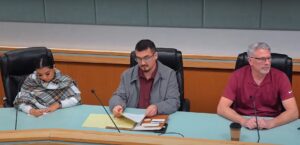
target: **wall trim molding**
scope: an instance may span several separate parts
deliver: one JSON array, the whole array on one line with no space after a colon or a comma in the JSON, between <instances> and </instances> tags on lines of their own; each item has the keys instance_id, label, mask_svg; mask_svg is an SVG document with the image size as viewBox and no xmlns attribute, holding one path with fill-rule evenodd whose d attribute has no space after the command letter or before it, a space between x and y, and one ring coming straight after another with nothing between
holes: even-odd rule
<instances>
[{"instance_id":1,"label":"wall trim molding","mask_svg":"<svg viewBox=\"0 0 300 145\"><path fill-rule=\"evenodd\" d=\"M110 64L114 64L129 65L129 58L130 52L126 51L116 51L94 50L71 49L58 48L50 48L54 54L55 61L62 62L66 62L89 63L95 63ZM184 67L191 68L196 68L219 69L234 69L235 65L236 57L232 56L213 56L203 55L187 54L183 54L183 59ZM293 72L300 72L300 58L293 58ZM0 46L0 52L1 54L7 51L21 48L25 48L23 47Z\"/></svg>"}]
</instances>

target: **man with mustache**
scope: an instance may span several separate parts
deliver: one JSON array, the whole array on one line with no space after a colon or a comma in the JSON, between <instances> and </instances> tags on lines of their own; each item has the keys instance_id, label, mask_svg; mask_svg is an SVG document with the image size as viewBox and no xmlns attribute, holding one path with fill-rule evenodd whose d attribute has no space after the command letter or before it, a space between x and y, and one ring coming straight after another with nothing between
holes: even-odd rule
<instances>
[{"instance_id":1,"label":"man with mustache","mask_svg":"<svg viewBox=\"0 0 300 145\"><path fill-rule=\"evenodd\" d=\"M298 117L298 110L296 102L292 92L291 84L286 74L276 69L271 67L271 50L268 44L261 42L250 45L247 52L249 64L235 71L231 76L217 107L218 114L228 119L241 124L241 125L250 129L270 129L287 123L297 119ZM260 116L257 120L258 124L257 126L255 117L244 117L241 115L251 116L255 116L253 103L256 103L257 115ZM262 118L264 117L274 117L272 118Z\"/></svg>"},{"instance_id":2,"label":"man with mustache","mask_svg":"<svg viewBox=\"0 0 300 145\"><path fill-rule=\"evenodd\" d=\"M116 117L120 117L126 107L137 108L141 108L146 109L145 115L149 117L154 116L158 114L170 114L178 110L180 103L178 85L175 71L158 61L158 56L155 45L151 40L145 39L140 41L136 44L135 51L137 65L128 69L122 74L121 81L118 88L114 93L112 97L109 102L110 109Z\"/></svg>"}]
</instances>

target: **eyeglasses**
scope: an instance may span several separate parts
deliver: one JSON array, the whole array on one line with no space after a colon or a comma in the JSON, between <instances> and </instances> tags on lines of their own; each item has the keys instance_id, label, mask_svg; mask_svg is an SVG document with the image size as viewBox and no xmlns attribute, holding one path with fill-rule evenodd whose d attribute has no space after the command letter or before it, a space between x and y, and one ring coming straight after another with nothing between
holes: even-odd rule
<instances>
[{"instance_id":1,"label":"eyeglasses","mask_svg":"<svg viewBox=\"0 0 300 145\"><path fill-rule=\"evenodd\" d=\"M270 57L259 57L261 58L255 57L251 57L249 58L254 58L255 59L259 62L266 62L267 60L270 61L273 59Z\"/></svg>"},{"instance_id":2,"label":"eyeglasses","mask_svg":"<svg viewBox=\"0 0 300 145\"><path fill-rule=\"evenodd\" d=\"M147 56L143 58L136 57L135 60L137 63L141 63L143 61L148 63L153 57L154 56L154 52L151 56Z\"/></svg>"}]
</instances>

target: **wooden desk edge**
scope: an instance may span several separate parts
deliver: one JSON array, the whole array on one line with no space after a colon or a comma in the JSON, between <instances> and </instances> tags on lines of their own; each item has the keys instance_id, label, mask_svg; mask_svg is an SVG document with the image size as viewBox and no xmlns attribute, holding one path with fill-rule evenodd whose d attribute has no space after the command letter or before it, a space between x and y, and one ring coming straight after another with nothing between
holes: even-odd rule
<instances>
[{"instance_id":1,"label":"wooden desk edge","mask_svg":"<svg viewBox=\"0 0 300 145\"><path fill-rule=\"evenodd\" d=\"M72 142L93 143L116 144L132 144L141 145L139 144L150 145L158 144L165 145L187 145L185 144L194 145L202 144L205 145L213 145L217 144L222 145L227 145L231 144L236 145L254 145L258 143L243 142L229 141L217 140L199 139L162 136L149 135L137 134L114 133L108 132L86 131L78 130L54 129L36 129L34 130L0 131L0 142L11 142L34 141L59 141Z\"/></svg>"}]
</instances>

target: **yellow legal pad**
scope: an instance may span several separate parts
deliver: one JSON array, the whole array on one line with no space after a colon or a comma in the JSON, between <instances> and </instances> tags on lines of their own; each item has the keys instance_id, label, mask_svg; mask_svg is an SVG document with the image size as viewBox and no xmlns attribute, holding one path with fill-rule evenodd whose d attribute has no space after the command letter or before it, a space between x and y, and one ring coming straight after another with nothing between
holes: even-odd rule
<instances>
[{"instance_id":1,"label":"yellow legal pad","mask_svg":"<svg viewBox=\"0 0 300 145\"><path fill-rule=\"evenodd\" d=\"M110 127L114 127L114 125L107 114L89 114L89 115L85 121L84 122L82 126L84 127L101 128L106 128L107 126ZM131 129L135 126L135 122L132 121L123 117L119 118L114 118L116 117L111 116L113 120L114 120L118 127L118 128Z\"/></svg>"}]
</instances>

